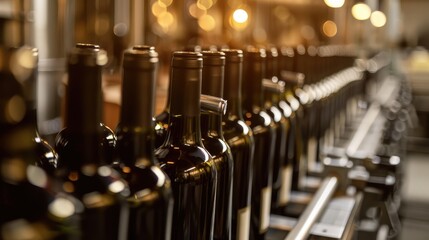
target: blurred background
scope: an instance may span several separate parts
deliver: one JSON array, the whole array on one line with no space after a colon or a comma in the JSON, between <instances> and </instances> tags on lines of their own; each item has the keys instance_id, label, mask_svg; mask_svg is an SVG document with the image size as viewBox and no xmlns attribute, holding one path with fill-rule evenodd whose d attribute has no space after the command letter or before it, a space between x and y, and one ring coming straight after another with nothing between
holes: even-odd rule
<instances>
[{"instance_id":1,"label":"blurred background","mask_svg":"<svg viewBox=\"0 0 429 240\"><path fill-rule=\"evenodd\" d=\"M364 58L372 52L385 50L391 53L397 72L404 75L412 88L415 123L407 135L407 161L403 192L404 207L401 216L404 220L403 239L426 239L429 232L429 192L426 185L429 180L429 86L429 1L425 0L90 0L0 0L0 44L15 46L31 45L39 49L39 73L37 86L38 118L39 132L52 144L53 138L61 128L61 108L65 75L65 55L76 42L97 43L109 53L109 62L104 75L105 121L112 128L116 127L120 103L120 65L123 50L135 44L154 45L159 53L161 62L157 81L156 114L164 107L168 86L168 77L170 54L173 50L196 47L225 46L232 48L242 48L249 44L265 46L292 46L349 45L359 48L360 57Z\"/></svg>"}]
</instances>

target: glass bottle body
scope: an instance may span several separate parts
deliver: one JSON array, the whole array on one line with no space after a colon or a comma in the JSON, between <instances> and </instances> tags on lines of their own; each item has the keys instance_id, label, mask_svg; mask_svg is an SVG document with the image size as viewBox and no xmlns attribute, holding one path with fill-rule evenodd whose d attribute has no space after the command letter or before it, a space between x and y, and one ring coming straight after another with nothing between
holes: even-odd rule
<instances>
[{"instance_id":1,"label":"glass bottle body","mask_svg":"<svg viewBox=\"0 0 429 240\"><path fill-rule=\"evenodd\" d=\"M182 138L183 134L170 137L177 140L182 139L185 141L175 141L169 139L159 148L155 150L155 155L159 162L162 170L169 176L172 182L172 187L175 204L174 202L172 233L172 239L213 239L213 226L215 210L216 179L217 175L216 168L210 154L201 145L191 141L186 141L186 137ZM179 132L183 133L183 126L189 126L195 125L196 119L187 119L187 117L171 117L172 124L170 124L168 132Z\"/></svg>"},{"instance_id":2,"label":"glass bottle body","mask_svg":"<svg viewBox=\"0 0 429 240\"><path fill-rule=\"evenodd\" d=\"M232 218L232 229L231 233L232 237L239 240L244 239L249 239L250 220L251 210L251 199L253 175L252 168L253 164L254 144L254 140L252 130L237 115L231 115L228 117L224 117L223 126L223 135L231 149L234 162L233 183Z\"/></svg>"},{"instance_id":3,"label":"glass bottle body","mask_svg":"<svg viewBox=\"0 0 429 240\"><path fill-rule=\"evenodd\" d=\"M271 206L272 184L273 159L276 135L276 127L271 118L265 111L256 111L252 112L246 112L244 115L244 121L252 130L254 138L255 148L254 152L253 171L252 198L251 224L252 226L250 230L251 239L264 239L269 226L269 218Z\"/></svg>"},{"instance_id":4,"label":"glass bottle body","mask_svg":"<svg viewBox=\"0 0 429 240\"><path fill-rule=\"evenodd\" d=\"M128 239L167 240L171 238L171 228L173 204L173 200L170 181L166 174L162 172L154 157L154 133L153 110L155 78L158 61L158 54L153 46L137 45L124 52L123 62L122 105L120 115L120 122L116 129L117 142L116 151L116 160L112 167L117 170L128 184L130 189L130 195L127 199L128 205L130 209L128 233Z\"/></svg>"},{"instance_id":5,"label":"glass bottle body","mask_svg":"<svg viewBox=\"0 0 429 240\"><path fill-rule=\"evenodd\" d=\"M106 154L110 154L109 159L113 157L114 149L109 147L107 143L111 141L115 142L116 138L111 130L101 123L102 110L101 105L101 80L102 66L107 58L107 53L96 45L88 44L78 44L70 52L68 58L68 85L66 90L65 127L57 136L55 148L58 154L58 167L55 175L64 183L62 187L65 192L82 203L77 211L76 233L79 239L125 239L127 231L128 207L124 199L130 194L126 183L117 172L107 165L109 162L106 158Z\"/></svg>"},{"instance_id":6,"label":"glass bottle body","mask_svg":"<svg viewBox=\"0 0 429 240\"><path fill-rule=\"evenodd\" d=\"M147 143L150 133L144 133L140 127L124 127L119 125L116 131L116 135L118 139L117 148L118 161L113 164L113 168L119 172L124 180L127 182L130 190L130 195L127 200L130 209L128 235L128 239L157 239L161 240L170 239L173 203L173 199L170 180L162 170L152 162L155 161L149 157L153 154L139 156L138 152L144 152L137 149L140 148L153 149L152 145Z\"/></svg>"},{"instance_id":7,"label":"glass bottle body","mask_svg":"<svg viewBox=\"0 0 429 240\"><path fill-rule=\"evenodd\" d=\"M282 205L283 206L287 203L288 199L287 193L290 189L289 168L289 162L287 158L287 138L290 126L288 121L278 107L274 105L272 105L268 107L267 106L266 111L274 121L276 134L276 138L274 150L273 172L272 203L272 208L276 208Z\"/></svg>"},{"instance_id":8,"label":"glass bottle body","mask_svg":"<svg viewBox=\"0 0 429 240\"><path fill-rule=\"evenodd\" d=\"M221 116L218 116L212 113L202 113L201 118L202 140L204 147L211 155L213 159L212 160L217 171L216 209L214 225L214 239L220 239L224 240L231 239L231 226L232 204L233 170L233 159L230 147L227 144L221 136Z\"/></svg>"}]
</instances>

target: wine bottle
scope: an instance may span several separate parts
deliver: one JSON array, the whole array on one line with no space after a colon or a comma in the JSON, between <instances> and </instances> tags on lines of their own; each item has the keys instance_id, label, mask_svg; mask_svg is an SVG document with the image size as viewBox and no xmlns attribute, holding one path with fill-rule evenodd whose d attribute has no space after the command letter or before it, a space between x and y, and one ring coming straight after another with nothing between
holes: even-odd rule
<instances>
[{"instance_id":1,"label":"wine bottle","mask_svg":"<svg viewBox=\"0 0 429 240\"><path fill-rule=\"evenodd\" d=\"M250 231L251 196L253 179L252 174L254 147L254 142L253 133L250 127L246 125L243 119L242 108L241 87L242 77L243 51L235 49L222 49L221 51L225 53L226 65L225 63L224 99L228 101L228 106L227 111L222 120L224 137L231 149L234 164L233 177L232 211L231 224L231 234L233 239L240 240L248 240Z\"/></svg>"},{"instance_id":2,"label":"wine bottle","mask_svg":"<svg viewBox=\"0 0 429 240\"><path fill-rule=\"evenodd\" d=\"M34 131L34 136L33 138L36 144L36 151L39 157L36 160L35 165L40 167L45 170L48 174L53 175L55 170L57 166L57 154L51 145L44 139L40 136L37 125L37 103L36 94L37 78L38 74L37 73L38 51L37 49L29 47L21 47L20 51L25 51L29 53L32 52L31 59L34 66L29 66L29 70L31 70L31 74L26 81L22 81L23 85L24 93L26 99L27 105L30 110L27 119L29 123L33 125ZM30 57L30 54L27 55Z\"/></svg>"},{"instance_id":3,"label":"wine bottle","mask_svg":"<svg viewBox=\"0 0 429 240\"><path fill-rule=\"evenodd\" d=\"M200 112L200 103L202 68L202 53L177 51L173 53L171 64L170 107L169 111L170 117L166 138L162 146L155 150L155 154L163 171L171 178L174 200L172 239L185 239L189 240L198 239L213 239L213 226L214 220L217 172L212 157L204 147L201 139Z\"/></svg>"},{"instance_id":4,"label":"wine bottle","mask_svg":"<svg viewBox=\"0 0 429 240\"><path fill-rule=\"evenodd\" d=\"M38 53L37 49L26 46L17 48L13 47L9 48L4 47L0 57L5 62L10 62L14 67L6 71L19 73L17 81L21 85L23 98L24 98L27 111L24 121L30 126L32 126L34 130L33 139L36 145L36 152L39 157L35 159L33 164L42 168L50 174L54 172L57 162L57 154L49 144L45 140L40 137L37 126L37 112L36 93L37 69ZM17 61L18 56L19 57L25 58L29 63L25 66L20 65Z\"/></svg>"},{"instance_id":5,"label":"wine bottle","mask_svg":"<svg viewBox=\"0 0 429 240\"><path fill-rule=\"evenodd\" d=\"M292 170L291 166L291 162L288 161L287 154L287 138L290 126L289 118L288 120L278 106L280 101L280 96L284 91L284 84L280 84L277 77L278 67L278 53L276 48L272 47L267 49L267 55L265 77L263 81L264 97L264 106L265 110L271 117L273 119L276 126L277 135L275 144L275 148L273 168L272 206L273 209L280 207L284 207L289 200Z\"/></svg>"},{"instance_id":6,"label":"wine bottle","mask_svg":"<svg viewBox=\"0 0 429 240\"><path fill-rule=\"evenodd\" d=\"M254 135L255 143L255 147L253 167L253 175L252 200L250 239L264 239L269 226L269 220L271 204L272 184L272 179L273 165L276 135L276 127L273 121L263 108L263 95L262 82L264 75L266 54L265 49L259 49L250 47L244 52L243 71L243 82L246 83L242 85L243 101L243 116L246 124L251 127Z\"/></svg>"},{"instance_id":7,"label":"wine bottle","mask_svg":"<svg viewBox=\"0 0 429 240\"><path fill-rule=\"evenodd\" d=\"M170 180L166 174L162 172L154 156L154 122L152 118L154 109L155 76L158 64L158 54L153 47L139 45L125 51L123 55L123 65L122 98L119 124L116 129L117 143L117 158L114 163L114 167L128 183L130 190L128 201L130 208L128 235L128 239L170 240L173 205L173 199Z\"/></svg>"},{"instance_id":8,"label":"wine bottle","mask_svg":"<svg viewBox=\"0 0 429 240\"><path fill-rule=\"evenodd\" d=\"M222 125L222 116L218 114L202 112L201 117L201 126L203 145L212 156L218 174L217 175L216 209L214 225L214 239L223 240L231 240L232 190L233 178L233 160L231 150L225 141L223 136ZM222 98L223 94L225 59L225 53L216 51L202 51L203 57L202 84L202 93L208 95Z\"/></svg>"},{"instance_id":9,"label":"wine bottle","mask_svg":"<svg viewBox=\"0 0 429 240\"><path fill-rule=\"evenodd\" d=\"M80 239L125 239L127 231L128 208L124 199L129 193L128 186L116 171L106 165L105 155L106 147L101 145L106 132L100 124L102 115L101 100L101 87L102 67L107 61L107 53L97 45L87 44L77 44L70 52L68 56L68 83L66 95L65 117L66 127L56 137L56 150L58 154L58 161L57 176L64 181L63 190L82 202L79 210L80 220L77 231Z\"/></svg>"},{"instance_id":10,"label":"wine bottle","mask_svg":"<svg viewBox=\"0 0 429 240\"><path fill-rule=\"evenodd\" d=\"M19 48L11 48L0 46L0 58L3 63L0 67L0 214L0 239L73 239L72 233L67 231L73 230L73 217L77 206L70 196L64 192L60 193L53 188L61 184L48 176L44 170L34 165L39 159L36 142L34 140L34 122L29 121L34 115L34 110L28 103L28 96L22 82L28 80L35 63L31 50L25 47Z\"/></svg>"},{"instance_id":11,"label":"wine bottle","mask_svg":"<svg viewBox=\"0 0 429 240\"><path fill-rule=\"evenodd\" d=\"M306 172L306 167L305 163L306 159L303 153L302 125L303 113L303 108L299 101L295 96L295 92L294 92L296 84L300 84L303 79L303 75L299 73L293 72L295 64L295 52L293 48L286 47L282 48L278 75L279 81L284 82L285 86L284 94L281 96L279 105L286 114L289 110L289 106L292 111L289 118L291 126L290 127L289 145L288 150L288 158L292 160L293 165L292 182L292 190L298 190L303 189ZM293 67L290 71L289 69Z\"/></svg>"}]
</instances>

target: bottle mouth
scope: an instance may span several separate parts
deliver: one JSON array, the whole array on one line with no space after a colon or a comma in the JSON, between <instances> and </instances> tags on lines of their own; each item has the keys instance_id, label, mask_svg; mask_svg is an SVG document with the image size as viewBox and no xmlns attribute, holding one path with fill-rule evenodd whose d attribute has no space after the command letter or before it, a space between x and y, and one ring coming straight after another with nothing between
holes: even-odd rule
<instances>
[{"instance_id":1,"label":"bottle mouth","mask_svg":"<svg viewBox=\"0 0 429 240\"><path fill-rule=\"evenodd\" d=\"M155 47L146 45L136 45L131 48L124 51L123 56L123 67L126 68L150 69L152 69L156 67L159 61L158 57L158 53L156 52Z\"/></svg>"},{"instance_id":2,"label":"bottle mouth","mask_svg":"<svg viewBox=\"0 0 429 240\"><path fill-rule=\"evenodd\" d=\"M259 48L252 46L248 46L244 52L244 58L258 59L262 59L266 58L267 54L265 49L263 48Z\"/></svg>"},{"instance_id":3,"label":"bottle mouth","mask_svg":"<svg viewBox=\"0 0 429 240\"><path fill-rule=\"evenodd\" d=\"M155 47L147 45L136 45L132 47L133 50L144 51L155 51Z\"/></svg>"},{"instance_id":4,"label":"bottle mouth","mask_svg":"<svg viewBox=\"0 0 429 240\"><path fill-rule=\"evenodd\" d=\"M225 55L225 58L226 62L243 62L243 51L239 49L221 49L221 53L222 51Z\"/></svg>"},{"instance_id":5,"label":"bottle mouth","mask_svg":"<svg viewBox=\"0 0 429 240\"><path fill-rule=\"evenodd\" d=\"M76 46L76 48L81 49L90 49L99 50L100 48L100 46L95 44L85 43L77 43Z\"/></svg>"},{"instance_id":6,"label":"bottle mouth","mask_svg":"<svg viewBox=\"0 0 429 240\"><path fill-rule=\"evenodd\" d=\"M103 66L107 64L108 60L107 52L101 48L100 47L99 45L86 43L77 43L75 47L70 52L68 56L68 64L71 65L76 65L76 64L90 67L99 66Z\"/></svg>"},{"instance_id":7,"label":"bottle mouth","mask_svg":"<svg viewBox=\"0 0 429 240\"><path fill-rule=\"evenodd\" d=\"M203 57L202 53L197 52L181 51L174 51L173 54L171 63L172 67L179 68L194 68L201 69L203 65Z\"/></svg>"},{"instance_id":8,"label":"bottle mouth","mask_svg":"<svg viewBox=\"0 0 429 240\"><path fill-rule=\"evenodd\" d=\"M224 66L225 64L225 53L224 53L220 51L202 51L203 59L203 65L206 66Z\"/></svg>"}]
</instances>

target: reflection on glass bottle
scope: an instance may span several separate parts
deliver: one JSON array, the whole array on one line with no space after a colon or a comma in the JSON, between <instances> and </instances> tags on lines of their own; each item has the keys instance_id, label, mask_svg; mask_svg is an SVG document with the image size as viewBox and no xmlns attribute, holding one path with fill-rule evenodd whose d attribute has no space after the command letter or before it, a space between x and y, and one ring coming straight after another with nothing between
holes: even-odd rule
<instances>
[{"instance_id":1,"label":"reflection on glass bottle","mask_svg":"<svg viewBox=\"0 0 429 240\"><path fill-rule=\"evenodd\" d=\"M284 114L279 106L280 96L284 91L284 85L278 82L277 74L278 70L278 53L276 48L267 48L267 55L265 77L263 81L264 97L264 107L266 111L271 117L277 127L273 168L273 179L272 202L272 210L281 206L285 206L289 199L291 184L292 163L288 161L287 154L287 138L289 134L290 123L288 118Z\"/></svg>"},{"instance_id":2,"label":"reflection on glass bottle","mask_svg":"<svg viewBox=\"0 0 429 240\"><path fill-rule=\"evenodd\" d=\"M243 117L245 122L253 131L255 142L255 146L253 168L252 207L251 214L251 220L250 239L264 239L269 225L269 218L271 205L272 183L272 176L274 155L274 151L276 135L276 127L272 119L263 109L263 94L262 83L265 68L264 64L266 53L264 49L249 48L244 52L243 71L243 83L242 87L243 99Z\"/></svg>"},{"instance_id":3,"label":"reflection on glass bottle","mask_svg":"<svg viewBox=\"0 0 429 240\"><path fill-rule=\"evenodd\" d=\"M87 44L78 44L70 52L68 58L68 82L65 114L66 128L59 133L56 140L56 148L58 155L58 167L56 175L64 181L63 190L82 202L79 212L78 232L80 239L125 239L127 231L128 208L124 198L129 196L128 186L116 171L106 165L109 162L105 160L106 152L109 148L103 144L114 139L105 139L106 129L100 125L102 113L101 102L101 81L102 67L107 61L106 52L97 45ZM114 137L113 133L108 136Z\"/></svg>"},{"instance_id":4,"label":"reflection on glass bottle","mask_svg":"<svg viewBox=\"0 0 429 240\"><path fill-rule=\"evenodd\" d=\"M213 239L213 226L215 210L215 203L217 172L210 154L204 149L201 138L200 117L200 105L202 62L202 54L193 52L174 52L171 64L170 107L170 118L166 138L163 144L155 151L155 155L159 161L162 170L171 178L174 200L172 239Z\"/></svg>"},{"instance_id":5,"label":"reflection on glass bottle","mask_svg":"<svg viewBox=\"0 0 429 240\"><path fill-rule=\"evenodd\" d=\"M0 65L0 201L0 239L73 239L77 236L75 226L75 215L79 202L62 190L60 182L52 178L42 169L33 164L39 160L38 147L34 139L34 122L28 121L33 117L34 110L28 100L26 90L21 81L26 80L32 69L26 69L15 60L21 57L26 61L28 56L30 60L24 63L32 63L32 53L25 48L10 48L0 47L0 59L8 64ZM15 69L10 69L9 65L15 67ZM16 69L21 69L17 73Z\"/></svg>"},{"instance_id":6,"label":"reflection on glass bottle","mask_svg":"<svg viewBox=\"0 0 429 240\"><path fill-rule=\"evenodd\" d=\"M224 99L228 101L227 111L223 118L223 131L225 139L230 147L232 152L234 164L233 181L232 215L231 222L231 234L233 239L242 240L249 239L252 183L253 178L252 173L254 145L253 131L246 125L243 119L241 101L242 64L243 60L243 54L242 50L226 49L221 49L225 54L226 61L225 68L225 76Z\"/></svg>"},{"instance_id":7,"label":"reflection on glass bottle","mask_svg":"<svg viewBox=\"0 0 429 240\"><path fill-rule=\"evenodd\" d=\"M170 181L166 174L162 172L154 156L154 124L153 119L155 75L158 63L158 54L152 46L135 46L124 52L123 63L122 99L120 121L116 129L117 143L117 157L114 166L127 182L130 189L130 196L128 200L130 211L128 234L128 239L170 240L173 205L173 199Z\"/></svg>"},{"instance_id":8,"label":"reflection on glass bottle","mask_svg":"<svg viewBox=\"0 0 429 240\"><path fill-rule=\"evenodd\" d=\"M203 141L203 145L212 156L218 173L216 199L216 209L214 227L214 239L225 240L231 239L231 214L233 174L233 160L231 150L225 141L223 136L222 125L222 116L218 114L207 112L202 112L201 117L201 128ZM211 51L203 51L202 89L202 93L208 95L223 98L223 93L225 55L223 52Z\"/></svg>"}]
</instances>

